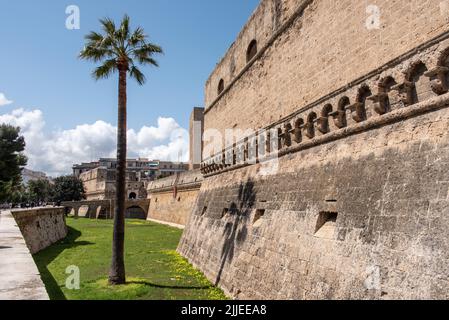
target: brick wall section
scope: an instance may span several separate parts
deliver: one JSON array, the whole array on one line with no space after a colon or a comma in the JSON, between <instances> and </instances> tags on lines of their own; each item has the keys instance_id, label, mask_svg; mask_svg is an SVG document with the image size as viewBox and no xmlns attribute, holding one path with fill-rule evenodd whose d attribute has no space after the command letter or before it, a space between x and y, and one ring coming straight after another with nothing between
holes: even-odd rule
<instances>
[{"instance_id":1,"label":"brick wall section","mask_svg":"<svg viewBox=\"0 0 449 320\"><path fill-rule=\"evenodd\" d=\"M279 161L254 164L222 163L222 153L211 159L204 155L203 171L206 176L178 250L231 296L239 299L449 299L448 242L447 238L449 198L449 71L448 13L443 1L372 1L380 8L381 30L369 30L365 27L367 3L362 1L284 1L264 0L211 76L206 86L205 129L255 129L270 126L282 132ZM230 68L233 55L244 57L248 40L256 36L261 48L276 31L281 33L250 65L238 61ZM221 77L229 85L217 99L216 84ZM237 147L249 152L249 144L244 142L232 150L236 156ZM307 5L297 17L293 14L302 3ZM286 141L294 134L298 133L298 142ZM332 114L324 112L328 103L333 107ZM300 122L296 131L286 128ZM385 85L391 76L395 84ZM288 17L296 17L287 25ZM269 21L278 21L275 28Z\"/></svg>"},{"instance_id":2,"label":"brick wall section","mask_svg":"<svg viewBox=\"0 0 449 320\"><path fill-rule=\"evenodd\" d=\"M48 247L54 243L66 237L68 232L65 220L64 208L60 207L55 208L40 208L20 210L14 210L12 213L20 229L31 254L34 254Z\"/></svg>"},{"instance_id":3,"label":"brick wall section","mask_svg":"<svg viewBox=\"0 0 449 320\"><path fill-rule=\"evenodd\" d=\"M246 66L245 55L250 39L256 38L260 49L274 33L273 21L282 21L277 25L282 25L304 1L264 0L244 28L234 44L213 72L206 85L206 102L205 129L215 128L222 131L227 128L258 129L282 118L302 107L364 75L422 43L444 32L449 30L448 18L449 12L441 11L440 0L420 1L399 1L379 0L371 2L380 8L381 30L368 30L364 24L369 16L366 12L367 3L363 1L346 0L338 1L312 1L290 27L285 30L264 53L215 104L211 105L217 96L218 79L224 78L227 85ZM281 6L279 19L274 18L276 4Z\"/></svg>"},{"instance_id":4,"label":"brick wall section","mask_svg":"<svg viewBox=\"0 0 449 320\"><path fill-rule=\"evenodd\" d=\"M449 242L446 235L449 222L449 109L445 108L428 114L280 158L278 174L261 177L261 164L207 178L203 183L197 204L193 212L178 249L182 254L233 297L243 299L449 299L448 266ZM338 212L336 227L331 238L319 238L315 234L320 212ZM257 209L267 210L257 224L253 224Z\"/></svg>"},{"instance_id":5,"label":"brick wall section","mask_svg":"<svg viewBox=\"0 0 449 320\"><path fill-rule=\"evenodd\" d=\"M194 207L196 202L203 178L199 170L195 170L193 171L183 172L177 176L173 176L155 181L149 184L148 188L148 192L150 203L148 218L186 226L186 224Z\"/></svg>"}]
</instances>

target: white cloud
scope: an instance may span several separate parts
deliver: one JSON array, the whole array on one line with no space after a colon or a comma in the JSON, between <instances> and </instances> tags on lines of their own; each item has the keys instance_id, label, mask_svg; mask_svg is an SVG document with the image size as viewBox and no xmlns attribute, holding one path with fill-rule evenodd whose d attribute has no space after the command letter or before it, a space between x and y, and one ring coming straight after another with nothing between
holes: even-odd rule
<instances>
[{"instance_id":1,"label":"white cloud","mask_svg":"<svg viewBox=\"0 0 449 320\"><path fill-rule=\"evenodd\" d=\"M8 105L12 103L14 102L9 100L8 100L3 93L0 93L0 106Z\"/></svg>"},{"instance_id":2,"label":"white cloud","mask_svg":"<svg viewBox=\"0 0 449 320\"><path fill-rule=\"evenodd\" d=\"M103 121L98 121L92 124L77 125L74 129L54 131L48 134L44 134L45 124L43 113L39 110L28 111L23 109L17 109L9 113L0 116L0 123L6 123L21 127L21 134L25 137L26 145L26 154L29 158L27 167L34 170L43 171L53 176L70 173L73 164L94 160L100 157L115 157L117 127ZM143 157L155 160L188 161L188 132L184 129L172 118L159 117L157 126L143 127L137 131L133 129L128 130L128 157Z\"/></svg>"}]
</instances>

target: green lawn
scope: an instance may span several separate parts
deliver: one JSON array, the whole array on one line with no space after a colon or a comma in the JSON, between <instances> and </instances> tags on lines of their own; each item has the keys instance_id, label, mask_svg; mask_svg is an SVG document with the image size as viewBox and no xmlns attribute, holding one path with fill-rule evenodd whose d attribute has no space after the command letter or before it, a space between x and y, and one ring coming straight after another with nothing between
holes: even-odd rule
<instances>
[{"instance_id":1,"label":"green lawn","mask_svg":"<svg viewBox=\"0 0 449 320\"><path fill-rule=\"evenodd\" d=\"M108 285L107 278L110 263L112 235L112 221L68 218L67 222L69 233L66 239L36 254L34 258L51 299L99 300L120 299L227 299L222 291L211 284L202 273L193 268L190 264L175 251L183 231L174 228L145 221L131 220L127 221L126 229L125 255L127 279L128 285L112 287ZM66 279L69 275L65 273L67 266L79 266L80 274L80 290L68 290L65 285Z\"/></svg>"}]
</instances>

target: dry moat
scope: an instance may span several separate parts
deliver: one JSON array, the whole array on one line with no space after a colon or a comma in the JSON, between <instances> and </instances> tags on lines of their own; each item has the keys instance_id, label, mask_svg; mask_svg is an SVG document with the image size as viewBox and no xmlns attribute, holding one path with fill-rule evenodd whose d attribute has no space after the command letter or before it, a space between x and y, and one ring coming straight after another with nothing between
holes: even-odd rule
<instances>
[{"instance_id":1,"label":"dry moat","mask_svg":"<svg viewBox=\"0 0 449 320\"><path fill-rule=\"evenodd\" d=\"M111 253L112 221L68 218L67 223L69 230L66 238L33 256L45 285L51 299L62 300L67 299L71 300L150 299L166 299L170 300L183 299L227 299L222 291L211 284L206 278L175 251L182 233L181 230L163 225L139 220L128 220L126 225L125 258L128 284L126 286L110 287L107 283ZM80 289L69 290L66 285L66 280L69 276L65 270L71 266L78 266L80 271Z\"/></svg>"}]
</instances>

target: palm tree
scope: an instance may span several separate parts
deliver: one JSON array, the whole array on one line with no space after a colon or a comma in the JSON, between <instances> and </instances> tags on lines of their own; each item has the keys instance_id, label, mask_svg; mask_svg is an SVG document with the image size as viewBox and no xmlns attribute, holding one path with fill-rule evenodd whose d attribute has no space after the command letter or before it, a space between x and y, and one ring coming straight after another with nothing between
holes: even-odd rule
<instances>
[{"instance_id":1,"label":"palm tree","mask_svg":"<svg viewBox=\"0 0 449 320\"><path fill-rule=\"evenodd\" d=\"M101 64L91 73L96 80L107 78L117 71L119 76L118 93L118 121L117 144L116 195L115 203L112 260L109 278L109 283L113 285L126 283L124 259L125 205L126 180L127 122L127 75L136 80L142 86L146 79L144 75L135 64L159 66L157 61L153 58L154 54L162 53L162 49L157 45L150 43L141 26L130 32L130 18L125 15L118 29L112 20L108 18L99 20L103 28L103 33L91 32L85 37L86 45L79 55L81 59L89 60Z\"/></svg>"}]
</instances>

